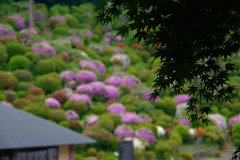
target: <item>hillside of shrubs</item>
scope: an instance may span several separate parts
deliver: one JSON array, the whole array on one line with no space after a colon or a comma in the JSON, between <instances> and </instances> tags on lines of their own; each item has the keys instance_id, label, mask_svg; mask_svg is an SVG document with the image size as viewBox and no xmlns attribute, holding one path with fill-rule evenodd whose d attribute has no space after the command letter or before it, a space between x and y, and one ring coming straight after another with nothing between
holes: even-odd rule
<instances>
[{"instance_id":1,"label":"hillside of shrubs","mask_svg":"<svg viewBox=\"0 0 240 160\"><path fill-rule=\"evenodd\" d=\"M127 37L116 36L116 29L127 20L123 17L107 27L96 23L94 10L94 5L90 3L85 3L78 6L69 6L56 4L50 7L42 3L36 3L34 7L34 19L35 29L29 29L29 22L28 1L15 2L11 1L6 3L1 1L0 8L0 103L12 108L17 108L48 120L97 140L95 144L87 145L80 145L75 147L76 152L75 159L80 160L86 159L91 160L118 160L118 142L122 140L132 140L134 145L134 155L136 160L168 160L172 158L184 160L193 160L192 152L181 148L191 145L219 146L222 150L226 141L226 134L230 133L233 139L233 143L236 147L240 147L240 96L237 90L234 94L233 102L222 102L211 104L213 112L209 116L211 122L209 126L204 126L198 129L192 127L184 110L190 97L186 94L177 95L173 90L164 91L154 100L149 100L152 89L153 82L160 65L158 60L153 61L152 55L158 46L152 47L147 47L137 43L133 38L134 33L130 33ZM236 71L232 73L231 79L236 88L240 89L240 59L238 55L231 58L236 64Z\"/></svg>"}]
</instances>

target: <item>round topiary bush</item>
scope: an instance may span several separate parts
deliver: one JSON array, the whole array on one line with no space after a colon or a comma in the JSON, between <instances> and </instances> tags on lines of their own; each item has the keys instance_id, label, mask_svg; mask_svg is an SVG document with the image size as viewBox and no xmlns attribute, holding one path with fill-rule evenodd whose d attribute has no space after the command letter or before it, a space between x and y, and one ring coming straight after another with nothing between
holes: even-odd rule
<instances>
[{"instance_id":1,"label":"round topiary bush","mask_svg":"<svg viewBox=\"0 0 240 160\"><path fill-rule=\"evenodd\" d=\"M24 55L30 60L31 64L32 65L33 65L38 62L39 58L38 54L35 52L28 52Z\"/></svg>"},{"instance_id":2,"label":"round topiary bush","mask_svg":"<svg viewBox=\"0 0 240 160\"><path fill-rule=\"evenodd\" d=\"M12 104L13 104L14 107L17 108L21 109L26 106L29 105L33 104L35 103L30 100L26 98L19 98L15 100L14 100Z\"/></svg>"},{"instance_id":3,"label":"round topiary bush","mask_svg":"<svg viewBox=\"0 0 240 160\"><path fill-rule=\"evenodd\" d=\"M67 120L67 118L65 114L65 111L61 109L50 109L49 112L49 119L50 119L58 123L62 121Z\"/></svg>"},{"instance_id":4,"label":"round topiary bush","mask_svg":"<svg viewBox=\"0 0 240 160\"><path fill-rule=\"evenodd\" d=\"M157 141L156 145L155 146L155 153L157 154L157 158L160 159L166 159L170 158L171 151L171 147L170 145L165 143L165 142L161 140L162 141Z\"/></svg>"},{"instance_id":5,"label":"round topiary bush","mask_svg":"<svg viewBox=\"0 0 240 160\"><path fill-rule=\"evenodd\" d=\"M100 115L101 114L108 112L107 108L103 105L95 105L92 110L93 113L96 114Z\"/></svg>"},{"instance_id":6,"label":"round topiary bush","mask_svg":"<svg viewBox=\"0 0 240 160\"><path fill-rule=\"evenodd\" d=\"M135 106L136 106L136 112L139 113L144 113L149 114L153 112L154 108L152 104L148 101L136 101L132 104Z\"/></svg>"},{"instance_id":7,"label":"round topiary bush","mask_svg":"<svg viewBox=\"0 0 240 160\"><path fill-rule=\"evenodd\" d=\"M49 118L49 110L48 106L44 105L46 104L36 103L32 103L34 104L30 104L23 107L23 110L27 112L31 113L37 116L47 119Z\"/></svg>"},{"instance_id":8,"label":"round topiary bush","mask_svg":"<svg viewBox=\"0 0 240 160\"><path fill-rule=\"evenodd\" d=\"M36 86L42 88L45 92L46 93L51 93L62 88L62 86L61 79L55 78L55 77L48 74L49 75L46 75L38 76L36 80Z\"/></svg>"},{"instance_id":9,"label":"round topiary bush","mask_svg":"<svg viewBox=\"0 0 240 160\"><path fill-rule=\"evenodd\" d=\"M27 48L23 45L22 45L18 43L10 42L5 45L9 59L10 58L13 56L18 55L23 55L27 52Z\"/></svg>"},{"instance_id":10,"label":"round topiary bush","mask_svg":"<svg viewBox=\"0 0 240 160\"><path fill-rule=\"evenodd\" d=\"M69 128L80 133L82 132L83 128L83 124L78 120L76 120L72 119L68 121Z\"/></svg>"},{"instance_id":11,"label":"round topiary bush","mask_svg":"<svg viewBox=\"0 0 240 160\"><path fill-rule=\"evenodd\" d=\"M115 151L117 148L118 142L118 138L114 136L111 132L107 131L107 130L97 126L93 126L95 127L89 127L82 132L83 135L87 136L96 140L96 143L92 145L99 149L106 148L107 148L112 151Z\"/></svg>"},{"instance_id":12,"label":"round topiary bush","mask_svg":"<svg viewBox=\"0 0 240 160\"><path fill-rule=\"evenodd\" d=\"M56 66L54 62L52 60L48 59L44 59L42 60L41 60L36 64L35 69L38 74L45 74L49 73L57 71L56 70Z\"/></svg>"},{"instance_id":13,"label":"round topiary bush","mask_svg":"<svg viewBox=\"0 0 240 160\"><path fill-rule=\"evenodd\" d=\"M69 34L69 30L65 27L55 27L53 31L53 36L56 37L61 36L59 37L64 36L68 36Z\"/></svg>"},{"instance_id":14,"label":"round topiary bush","mask_svg":"<svg viewBox=\"0 0 240 160\"><path fill-rule=\"evenodd\" d=\"M28 95L36 95L36 96L40 95L44 95L44 92L42 88L33 87L35 88L30 88L28 91Z\"/></svg>"},{"instance_id":15,"label":"round topiary bush","mask_svg":"<svg viewBox=\"0 0 240 160\"><path fill-rule=\"evenodd\" d=\"M160 100L157 100L154 105L155 110L156 109L160 109L162 110L167 114L174 116L176 112L176 104L174 100L170 97L164 97Z\"/></svg>"},{"instance_id":16,"label":"round topiary bush","mask_svg":"<svg viewBox=\"0 0 240 160\"><path fill-rule=\"evenodd\" d=\"M60 73L61 72L65 70L66 70L67 67L65 62L62 60L58 58L54 57L52 58L51 59L53 63L54 63L56 68L56 72Z\"/></svg>"},{"instance_id":17,"label":"round topiary bush","mask_svg":"<svg viewBox=\"0 0 240 160\"><path fill-rule=\"evenodd\" d=\"M19 81L28 81L26 82L32 81L32 76L31 72L27 71L29 70L24 70L18 69L20 70L15 70L13 73L13 74L18 80Z\"/></svg>"},{"instance_id":18,"label":"round topiary bush","mask_svg":"<svg viewBox=\"0 0 240 160\"><path fill-rule=\"evenodd\" d=\"M78 20L73 16L72 15L68 15L66 16L65 17L65 18L67 25L71 27L72 28L77 28L79 24Z\"/></svg>"},{"instance_id":19,"label":"round topiary bush","mask_svg":"<svg viewBox=\"0 0 240 160\"><path fill-rule=\"evenodd\" d=\"M17 90L20 91L26 91L33 87L34 85L30 82L19 82L17 85Z\"/></svg>"},{"instance_id":20,"label":"round topiary bush","mask_svg":"<svg viewBox=\"0 0 240 160\"><path fill-rule=\"evenodd\" d=\"M4 46L4 44L3 46L0 42L0 58L1 56L0 61L0 67L3 67L4 63L5 64L8 57L7 52Z\"/></svg>"},{"instance_id":21,"label":"round topiary bush","mask_svg":"<svg viewBox=\"0 0 240 160\"><path fill-rule=\"evenodd\" d=\"M14 55L16 56L11 57L8 64L9 65L9 69L12 71L14 71L18 69L22 69L29 70L30 66L30 61L24 56L18 55Z\"/></svg>"},{"instance_id":22,"label":"round topiary bush","mask_svg":"<svg viewBox=\"0 0 240 160\"><path fill-rule=\"evenodd\" d=\"M51 96L56 99L62 104L64 104L68 99L67 94L66 96L65 92L61 91L56 91L52 93Z\"/></svg>"},{"instance_id":23,"label":"round topiary bush","mask_svg":"<svg viewBox=\"0 0 240 160\"><path fill-rule=\"evenodd\" d=\"M0 89L4 90L8 89L12 89L12 90L16 87L18 82L17 78L10 73L11 72L0 71Z\"/></svg>"},{"instance_id":24,"label":"round topiary bush","mask_svg":"<svg viewBox=\"0 0 240 160\"><path fill-rule=\"evenodd\" d=\"M194 158L192 154L188 152L182 152L178 155L183 159L181 160L194 160Z\"/></svg>"},{"instance_id":25,"label":"round topiary bush","mask_svg":"<svg viewBox=\"0 0 240 160\"><path fill-rule=\"evenodd\" d=\"M99 125L100 127L105 129L111 132L113 132L115 126L114 121L109 118L107 119L100 119L98 123L98 127Z\"/></svg>"},{"instance_id":26,"label":"round topiary bush","mask_svg":"<svg viewBox=\"0 0 240 160\"><path fill-rule=\"evenodd\" d=\"M66 101L63 107L63 109L68 110L73 110L80 116L84 115L88 110L89 109L87 105L83 101L77 100L69 100L67 101Z\"/></svg>"}]
</instances>

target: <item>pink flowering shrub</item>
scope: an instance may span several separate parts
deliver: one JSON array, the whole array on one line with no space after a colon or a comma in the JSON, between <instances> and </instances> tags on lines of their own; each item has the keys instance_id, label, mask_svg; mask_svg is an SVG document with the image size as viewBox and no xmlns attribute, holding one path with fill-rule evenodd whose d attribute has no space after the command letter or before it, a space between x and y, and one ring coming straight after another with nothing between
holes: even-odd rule
<instances>
[{"instance_id":1,"label":"pink flowering shrub","mask_svg":"<svg viewBox=\"0 0 240 160\"><path fill-rule=\"evenodd\" d=\"M97 77L93 72L86 70L81 70L83 71L79 71L76 75L76 78L77 82L81 84L86 83L94 82L97 81Z\"/></svg>"},{"instance_id":2,"label":"pink flowering shrub","mask_svg":"<svg viewBox=\"0 0 240 160\"><path fill-rule=\"evenodd\" d=\"M115 114L121 114L125 113L125 108L122 104L118 103L114 103L108 106L108 111Z\"/></svg>"},{"instance_id":3,"label":"pink flowering shrub","mask_svg":"<svg viewBox=\"0 0 240 160\"><path fill-rule=\"evenodd\" d=\"M122 115L122 123L127 124L137 124L142 121L141 119L136 113L126 112L126 113Z\"/></svg>"},{"instance_id":4,"label":"pink flowering shrub","mask_svg":"<svg viewBox=\"0 0 240 160\"><path fill-rule=\"evenodd\" d=\"M222 130L226 130L227 128L227 124L226 120L222 115L218 114L209 114L208 117L214 121L218 127Z\"/></svg>"},{"instance_id":5,"label":"pink flowering shrub","mask_svg":"<svg viewBox=\"0 0 240 160\"><path fill-rule=\"evenodd\" d=\"M103 97L105 96L105 91L106 93L105 88L105 84L102 82L92 82L93 83L90 83L91 88L92 86L92 96L96 96Z\"/></svg>"},{"instance_id":6,"label":"pink flowering shrub","mask_svg":"<svg viewBox=\"0 0 240 160\"><path fill-rule=\"evenodd\" d=\"M112 76L106 79L105 80L104 82L110 85L112 85L116 87L123 85L126 85L131 87L135 87L137 83L141 83L141 80L134 76L128 76L122 73L118 73L116 74L115 74Z\"/></svg>"},{"instance_id":7,"label":"pink flowering shrub","mask_svg":"<svg viewBox=\"0 0 240 160\"><path fill-rule=\"evenodd\" d=\"M85 31L85 35L86 35L90 38L94 37L93 36L92 31L88 30Z\"/></svg>"},{"instance_id":8,"label":"pink flowering shrub","mask_svg":"<svg viewBox=\"0 0 240 160\"><path fill-rule=\"evenodd\" d=\"M150 90L147 90L142 92L142 97L140 98L144 101L148 101L152 102L152 103L157 100L160 100L160 98L158 95L154 101L153 101L153 99L150 99L151 95L149 94L154 93Z\"/></svg>"},{"instance_id":9,"label":"pink flowering shrub","mask_svg":"<svg viewBox=\"0 0 240 160\"><path fill-rule=\"evenodd\" d=\"M48 98L45 100L45 104L46 104L52 108L54 109L58 109L61 108L61 103L60 105L59 101L54 98Z\"/></svg>"},{"instance_id":10,"label":"pink flowering shrub","mask_svg":"<svg viewBox=\"0 0 240 160\"><path fill-rule=\"evenodd\" d=\"M92 90L93 90L91 85L89 84L83 84L79 85L76 89L76 92L80 94L83 94L92 95Z\"/></svg>"},{"instance_id":11,"label":"pink flowering shrub","mask_svg":"<svg viewBox=\"0 0 240 160\"><path fill-rule=\"evenodd\" d=\"M72 97L71 95L69 99L72 100L77 100L78 101L79 100L85 102L88 106L89 107L91 108L92 106L92 102L89 96L84 94L73 94Z\"/></svg>"},{"instance_id":12,"label":"pink flowering shrub","mask_svg":"<svg viewBox=\"0 0 240 160\"><path fill-rule=\"evenodd\" d=\"M53 16L49 19L53 19L51 20L55 19L58 20L62 23L66 23L65 18L61 16Z\"/></svg>"},{"instance_id":13,"label":"pink flowering shrub","mask_svg":"<svg viewBox=\"0 0 240 160\"><path fill-rule=\"evenodd\" d=\"M238 116L232 117L229 121L229 126L233 127L236 123L240 123L240 115L236 115Z\"/></svg>"},{"instance_id":14,"label":"pink flowering shrub","mask_svg":"<svg viewBox=\"0 0 240 160\"><path fill-rule=\"evenodd\" d=\"M22 43L26 43L31 37L38 34L36 30L34 29L24 29L19 32L20 36L20 40Z\"/></svg>"},{"instance_id":15,"label":"pink flowering shrub","mask_svg":"<svg viewBox=\"0 0 240 160\"><path fill-rule=\"evenodd\" d=\"M114 134L114 135L118 137L120 141L121 140L124 138L129 137L133 137L134 133L133 134L133 129L129 128L131 127L122 126L119 126L115 129Z\"/></svg>"},{"instance_id":16,"label":"pink flowering shrub","mask_svg":"<svg viewBox=\"0 0 240 160\"><path fill-rule=\"evenodd\" d=\"M143 128L141 129L140 129L136 131L135 132L135 137L138 138L145 139L151 144L149 145L154 145L156 139L153 133L149 129Z\"/></svg>"},{"instance_id":17,"label":"pink flowering shrub","mask_svg":"<svg viewBox=\"0 0 240 160\"><path fill-rule=\"evenodd\" d=\"M7 90L9 91L4 92L4 96L5 96L8 102L10 102L14 101L17 97L16 93L14 92L16 91L11 90Z\"/></svg>"},{"instance_id":18,"label":"pink flowering shrub","mask_svg":"<svg viewBox=\"0 0 240 160\"><path fill-rule=\"evenodd\" d=\"M86 127L94 126L98 123L99 119L97 115L90 115L92 116L88 116L87 118L85 127L88 128Z\"/></svg>"},{"instance_id":19,"label":"pink flowering shrub","mask_svg":"<svg viewBox=\"0 0 240 160\"><path fill-rule=\"evenodd\" d=\"M120 94L120 93L116 87L114 86L107 85L106 87L105 85L105 96L109 99L114 99L119 100Z\"/></svg>"},{"instance_id":20,"label":"pink flowering shrub","mask_svg":"<svg viewBox=\"0 0 240 160\"><path fill-rule=\"evenodd\" d=\"M4 37L11 37L16 38L15 32L14 32L13 28L9 25L4 24L0 24L0 39Z\"/></svg>"},{"instance_id":21,"label":"pink flowering shrub","mask_svg":"<svg viewBox=\"0 0 240 160\"><path fill-rule=\"evenodd\" d=\"M39 21L44 22L45 20L44 14L42 12L38 11L33 13L34 19L38 20Z\"/></svg>"},{"instance_id":22,"label":"pink flowering shrub","mask_svg":"<svg viewBox=\"0 0 240 160\"><path fill-rule=\"evenodd\" d=\"M79 119L79 116L75 111L71 110L67 110L65 113L67 117L67 120L78 119Z\"/></svg>"},{"instance_id":23,"label":"pink flowering shrub","mask_svg":"<svg viewBox=\"0 0 240 160\"><path fill-rule=\"evenodd\" d=\"M70 71L66 70L68 71L63 71L60 73L60 77L66 82L71 81L69 80L74 80L75 78L75 74L71 71Z\"/></svg>"},{"instance_id":24,"label":"pink flowering shrub","mask_svg":"<svg viewBox=\"0 0 240 160\"><path fill-rule=\"evenodd\" d=\"M14 19L16 22L18 30L19 29L25 28L26 27L25 24L24 20L21 16L17 15L11 15L13 16L9 16L9 18Z\"/></svg>"},{"instance_id":25,"label":"pink flowering shrub","mask_svg":"<svg viewBox=\"0 0 240 160\"><path fill-rule=\"evenodd\" d=\"M190 121L189 120L184 118L180 118L179 120L180 124L185 125L189 127L191 127Z\"/></svg>"},{"instance_id":26,"label":"pink flowering shrub","mask_svg":"<svg viewBox=\"0 0 240 160\"><path fill-rule=\"evenodd\" d=\"M56 56L56 52L52 46L46 42L38 42L40 43L35 43L32 48L32 50L36 52L37 54L38 52L38 55L42 57L49 58L53 56Z\"/></svg>"},{"instance_id":27,"label":"pink flowering shrub","mask_svg":"<svg viewBox=\"0 0 240 160\"><path fill-rule=\"evenodd\" d=\"M11 103L3 101L0 102L0 103L7 107L11 108L15 108L14 107Z\"/></svg>"},{"instance_id":28,"label":"pink flowering shrub","mask_svg":"<svg viewBox=\"0 0 240 160\"><path fill-rule=\"evenodd\" d=\"M183 94L182 95L178 95L174 100L177 105L181 103L187 103L188 101L191 97L187 96L189 95Z\"/></svg>"},{"instance_id":29,"label":"pink flowering shrub","mask_svg":"<svg viewBox=\"0 0 240 160\"><path fill-rule=\"evenodd\" d=\"M85 67L89 67L92 71L99 71L100 74L104 74L106 71L105 65L101 62L99 61L84 60L80 61L80 65L79 63L80 68L83 68L84 69Z\"/></svg>"}]
</instances>

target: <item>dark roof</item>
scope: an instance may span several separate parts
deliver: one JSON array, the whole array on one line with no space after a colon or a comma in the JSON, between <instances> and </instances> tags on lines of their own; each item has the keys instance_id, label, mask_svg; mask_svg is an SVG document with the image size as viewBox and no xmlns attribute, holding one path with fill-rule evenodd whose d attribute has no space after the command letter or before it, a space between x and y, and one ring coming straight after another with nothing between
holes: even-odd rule
<instances>
[{"instance_id":1,"label":"dark roof","mask_svg":"<svg viewBox=\"0 0 240 160\"><path fill-rule=\"evenodd\" d=\"M20 110L7 107L0 103L0 149L13 149L22 148L45 147L52 146L67 145L84 144L91 143L95 143L95 140L91 139L76 132L58 125L51 122L25 112Z\"/></svg>"}]
</instances>

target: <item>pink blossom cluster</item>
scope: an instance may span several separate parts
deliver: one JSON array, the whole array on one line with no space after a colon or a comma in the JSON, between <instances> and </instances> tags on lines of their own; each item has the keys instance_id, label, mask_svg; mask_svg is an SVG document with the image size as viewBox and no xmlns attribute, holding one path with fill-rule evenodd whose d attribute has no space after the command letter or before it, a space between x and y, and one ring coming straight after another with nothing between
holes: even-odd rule
<instances>
[{"instance_id":1,"label":"pink blossom cluster","mask_svg":"<svg viewBox=\"0 0 240 160\"><path fill-rule=\"evenodd\" d=\"M67 110L65 113L67 117L67 120L75 119L79 119L79 116L75 111L71 110Z\"/></svg>"},{"instance_id":2,"label":"pink blossom cluster","mask_svg":"<svg viewBox=\"0 0 240 160\"><path fill-rule=\"evenodd\" d=\"M15 108L14 107L11 103L5 101L1 101L0 103L7 107L11 108Z\"/></svg>"},{"instance_id":3,"label":"pink blossom cluster","mask_svg":"<svg viewBox=\"0 0 240 160\"><path fill-rule=\"evenodd\" d=\"M65 18L61 16L53 16L49 19L56 19L60 21L62 23L66 23Z\"/></svg>"},{"instance_id":4,"label":"pink blossom cluster","mask_svg":"<svg viewBox=\"0 0 240 160\"><path fill-rule=\"evenodd\" d=\"M107 32L111 30L112 28L112 26L110 25L106 26L104 26L102 27L103 31L103 32Z\"/></svg>"},{"instance_id":5,"label":"pink blossom cluster","mask_svg":"<svg viewBox=\"0 0 240 160\"><path fill-rule=\"evenodd\" d=\"M97 53L99 54L103 51L103 47L98 45L92 44L90 44L89 47Z\"/></svg>"},{"instance_id":6,"label":"pink blossom cluster","mask_svg":"<svg viewBox=\"0 0 240 160\"><path fill-rule=\"evenodd\" d=\"M143 121L151 123L152 121L151 117L150 117L146 115L142 116L140 116L142 122Z\"/></svg>"},{"instance_id":7,"label":"pink blossom cluster","mask_svg":"<svg viewBox=\"0 0 240 160\"><path fill-rule=\"evenodd\" d=\"M52 108L54 109L58 109L61 108L61 105L59 101L54 98L48 98L45 100L45 104L46 104Z\"/></svg>"},{"instance_id":8,"label":"pink blossom cluster","mask_svg":"<svg viewBox=\"0 0 240 160\"><path fill-rule=\"evenodd\" d=\"M180 124L185 125L189 127L191 127L191 125L188 119L182 118L180 118L179 121Z\"/></svg>"},{"instance_id":9,"label":"pink blossom cluster","mask_svg":"<svg viewBox=\"0 0 240 160\"><path fill-rule=\"evenodd\" d=\"M137 124L141 122L142 120L136 113L128 112L127 112L123 114L122 117L122 123L127 124Z\"/></svg>"},{"instance_id":10,"label":"pink blossom cluster","mask_svg":"<svg viewBox=\"0 0 240 160\"><path fill-rule=\"evenodd\" d=\"M154 145L156 139L154 135L151 130L144 128L142 128L136 131L135 132L135 137L138 138L147 139L145 140L149 141L150 145Z\"/></svg>"},{"instance_id":11,"label":"pink blossom cluster","mask_svg":"<svg viewBox=\"0 0 240 160\"><path fill-rule=\"evenodd\" d=\"M177 105L181 103L187 103L188 101L191 97L185 94L181 94L183 95L178 95L174 100Z\"/></svg>"},{"instance_id":12,"label":"pink blossom cluster","mask_svg":"<svg viewBox=\"0 0 240 160\"><path fill-rule=\"evenodd\" d=\"M94 126L98 123L99 119L97 115L92 115L87 117L87 121L85 126L87 127Z\"/></svg>"},{"instance_id":13,"label":"pink blossom cluster","mask_svg":"<svg viewBox=\"0 0 240 160\"><path fill-rule=\"evenodd\" d=\"M90 30L85 30L85 35L86 35L91 38L93 37L92 31Z\"/></svg>"},{"instance_id":14,"label":"pink blossom cluster","mask_svg":"<svg viewBox=\"0 0 240 160\"><path fill-rule=\"evenodd\" d=\"M73 94L73 92L71 88L65 87L63 90L63 91L67 96L69 99Z\"/></svg>"},{"instance_id":15,"label":"pink blossom cluster","mask_svg":"<svg viewBox=\"0 0 240 160\"><path fill-rule=\"evenodd\" d=\"M115 114L121 114L125 113L125 108L122 104L118 103L114 103L108 106L108 111Z\"/></svg>"},{"instance_id":16,"label":"pink blossom cluster","mask_svg":"<svg viewBox=\"0 0 240 160\"><path fill-rule=\"evenodd\" d=\"M29 39L30 38L33 36L38 34L36 30L34 29L24 29L19 32L20 36L20 40L22 43L26 43Z\"/></svg>"},{"instance_id":17,"label":"pink blossom cluster","mask_svg":"<svg viewBox=\"0 0 240 160\"><path fill-rule=\"evenodd\" d=\"M112 76L106 79L104 82L110 85L116 86L117 87L123 85L127 85L131 87L135 87L137 83L141 83L141 80L134 76L129 76L125 75L122 73L118 73L116 74L115 74Z\"/></svg>"},{"instance_id":18,"label":"pink blossom cluster","mask_svg":"<svg viewBox=\"0 0 240 160\"><path fill-rule=\"evenodd\" d=\"M236 115L238 116L232 117L229 121L229 126L233 127L235 124L236 123L240 123L240 115Z\"/></svg>"},{"instance_id":19,"label":"pink blossom cluster","mask_svg":"<svg viewBox=\"0 0 240 160\"><path fill-rule=\"evenodd\" d=\"M40 43L35 43L32 48L32 50L36 52L41 56L49 58L53 56L56 56L56 52L52 46L46 42L38 42Z\"/></svg>"},{"instance_id":20,"label":"pink blossom cluster","mask_svg":"<svg viewBox=\"0 0 240 160\"><path fill-rule=\"evenodd\" d=\"M39 12L34 12L33 15L35 19L40 21L43 22L44 22L45 19L43 13L38 11Z\"/></svg>"},{"instance_id":21,"label":"pink blossom cluster","mask_svg":"<svg viewBox=\"0 0 240 160\"><path fill-rule=\"evenodd\" d=\"M119 42L122 42L123 40L124 39L120 36L115 36L114 39L115 40Z\"/></svg>"},{"instance_id":22,"label":"pink blossom cluster","mask_svg":"<svg viewBox=\"0 0 240 160\"><path fill-rule=\"evenodd\" d=\"M146 90L142 92L141 100L142 99L144 101L149 101L153 103L154 101L159 100L160 100L160 98L158 95L155 100L151 99L150 100L151 94L152 93L154 92L150 90Z\"/></svg>"},{"instance_id":23,"label":"pink blossom cluster","mask_svg":"<svg viewBox=\"0 0 240 160\"><path fill-rule=\"evenodd\" d=\"M7 25L0 24L0 39L4 37L11 37L16 38L16 37L15 33L11 26Z\"/></svg>"},{"instance_id":24,"label":"pink blossom cluster","mask_svg":"<svg viewBox=\"0 0 240 160\"><path fill-rule=\"evenodd\" d=\"M113 55L110 59L110 60L112 63L116 60L120 61L122 65L123 69L127 69L130 65L131 64L131 60L127 55L123 54L115 54L117 55Z\"/></svg>"},{"instance_id":25,"label":"pink blossom cluster","mask_svg":"<svg viewBox=\"0 0 240 160\"><path fill-rule=\"evenodd\" d=\"M75 79L75 73L71 72L73 71L66 70L68 71L63 71L60 73L60 77L63 78L64 81L67 82Z\"/></svg>"},{"instance_id":26,"label":"pink blossom cluster","mask_svg":"<svg viewBox=\"0 0 240 160\"><path fill-rule=\"evenodd\" d=\"M93 97L95 96L100 97L107 97L109 99L114 99L118 100L120 96L120 94L117 88L113 86L107 85L103 84L105 83L99 82L91 82L93 83L86 84L82 84L78 86L76 90L77 92L78 93L83 94L81 93L86 94L87 94Z\"/></svg>"},{"instance_id":27,"label":"pink blossom cluster","mask_svg":"<svg viewBox=\"0 0 240 160\"><path fill-rule=\"evenodd\" d=\"M93 71L98 71L101 73L99 74L104 74L106 70L105 65L100 61L85 60L81 60L79 65L80 67L81 68L88 67Z\"/></svg>"},{"instance_id":28,"label":"pink blossom cluster","mask_svg":"<svg viewBox=\"0 0 240 160\"><path fill-rule=\"evenodd\" d=\"M118 137L120 141L121 140L124 138L129 137L133 137L134 133L132 129L129 127L123 126L119 126L115 129L114 134L114 135Z\"/></svg>"},{"instance_id":29,"label":"pink blossom cluster","mask_svg":"<svg viewBox=\"0 0 240 160\"><path fill-rule=\"evenodd\" d=\"M17 28L20 29L27 27L25 25L24 19L20 16L18 15L13 15L8 17L11 18L15 20L17 24Z\"/></svg>"},{"instance_id":30,"label":"pink blossom cluster","mask_svg":"<svg viewBox=\"0 0 240 160\"><path fill-rule=\"evenodd\" d=\"M84 102L91 108L92 107L92 103L91 99L88 95L84 94L75 94L71 95L69 99L72 100L70 99L76 100L80 100Z\"/></svg>"},{"instance_id":31,"label":"pink blossom cluster","mask_svg":"<svg viewBox=\"0 0 240 160\"><path fill-rule=\"evenodd\" d=\"M86 83L94 82L97 81L97 77L94 72L93 72L86 70L81 70L83 71L79 71L76 75L76 78L77 82L81 84Z\"/></svg>"},{"instance_id":32,"label":"pink blossom cluster","mask_svg":"<svg viewBox=\"0 0 240 160\"><path fill-rule=\"evenodd\" d=\"M227 129L227 123L225 118L221 115L217 113L218 114L209 114L208 117L213 120L220 129L225 130Z\"/></svg>"}]
</instances>

